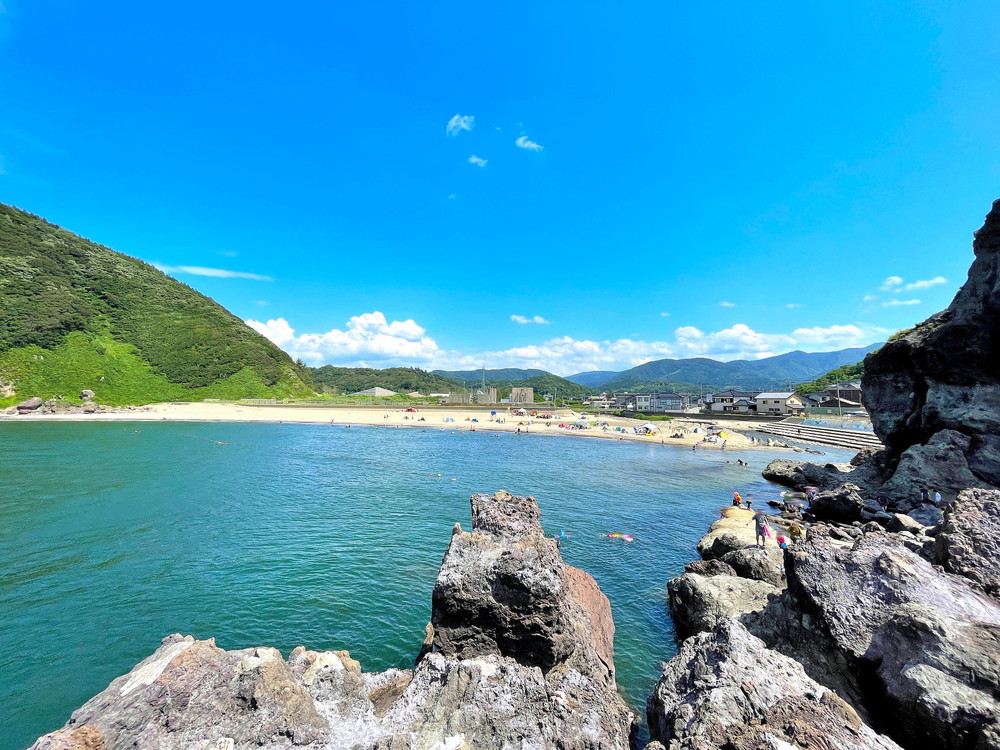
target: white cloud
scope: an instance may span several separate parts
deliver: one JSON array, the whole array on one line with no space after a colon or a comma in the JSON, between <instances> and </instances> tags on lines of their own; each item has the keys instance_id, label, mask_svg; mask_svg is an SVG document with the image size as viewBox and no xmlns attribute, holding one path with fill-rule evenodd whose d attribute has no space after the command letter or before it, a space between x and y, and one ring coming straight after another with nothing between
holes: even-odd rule
<instances>
[{"instance_id":1,"label":"white cloud","mask_svg":"<svg viewBox=\"0 0 1000 750\"><path fill-rule=\"evenodd\" d=\"M889 291L903 283L903 278L898 276L890 276L885 279L880 287L881 291Z\"/></svg>"},{"instance_id":2,"label":"white cloud","mask_svg":"<svg viewBox=\"0 0 1000 750\"><path fill-rule=\"evenodd\" d=\"M728 301L721 301L717 304L722 307L731 308L736 307L736 304Z\"/></svg>"},{"instance_id":3,"label":"white cloud","mask_svg":"<svg viewBox=\"0 0 1000 750\"><path fill-rule=\"evenodd\" d=\"M901 288L905 291L923 290L938 285L947 283L947 279L941 276L937 276L933 278L925 280L920 280L906 284Z\"/></svg>"},{"instance_id":4,"label":"white cloud","mask_svg":"<svg viewBox=\"0 0 1000 750\"><path fill-rule=\"evenodd\" d=\"M863 297L863 302L870 302L874 301L878 299L877 295L868 294Z\"/></svg>"},{"instance_id":5,"label":"white cloud","mask_svg":"<svg viewBox=\"0 0 1000 750\"><path fill-rule=\"evenodd\" d=\"M530 140L526 137L522 135L516 139L515 143L517 147L528 150L535 151L543 150L544 147L537 143Z\"/></svg>"},{"instance_id":6,"label":"white cloud","mask_svg":"<svg viewBox=\"0 0 1000 750\"><path fill-rule=\"evenodd\" d=\"M661 312L660 315L662 317L669 317L671 314L668 312Z\"/></svg>"},{"instance_id":7,"label":"white cloud","mask_svg":"<svg viewBox=\"0 0 1000 750\"><path fill-rule=\"evenodd\" d=\"M481 167L485 167L489 160L480 158L473 154L469 157L468 162L477 166Z\"/></svg>"},{"instance_id":8,"label":"white cloud","mask_svg":"<svg viewBox=\"0 0 1000 750\"><path fill-rule=\"evenodd\" d=\"M538 315L529 318L525 316L515 314L510 316L510 320L519 324L548 324L551 322Z\"/></svg>"},{"instance_id":9,"label":"white cloud","mask_svg":"<svg viewBox=\"0 0 1000 750\"><path fill-rule=\"evenodd\" d=\"M270 302L262 300L261 300L257 300L252 303L258 306L268 306Z\"/></svg>"},{"instance_id":10,"label":"white cloud","mask_svg":"<svg viewBox=\"0 0 1000 750\"><path fill-rule=\"evenodd\" d=\"M324 333L305 333L298 336L284 317L266 321L246 320L246 324L269 339L292 356L315 362L328 362L352 366L376 366L383 367L401 364L428 366L428 362L443 354L433 339L425 335L425 329L412 320L388 322L383 313L377 311L349 318L344 330L333 329Z\"/></svg>"},{"instance_id":11,"label":"white cloud","mask_svg":"<svg viewBox=\"0 0 1000 750\"><path fill-rule=\"evenodd\" d=\"M475 117L456 114L447 122L446 131L449 136L456 136L462 131L470 131L474 128Z\"/></svg>"},{"instance_id":12,"label":"white cloud","mask_svg":"<svg viewBox=\"0 0 1000 750\"><path fill-rule=\"evenodd\" d=\"M153 266L165 273L174 275L181 274L194 275L217 278L233 278L263 281L274 281L273 277L258 274L205 267L181 265L182 266L170 266L154 263Z\"/></svg>"},{"instance_id":13,"label":"white cloud","mask_svg":"<svg viewBox=\"0 0 1000 750\"><path fill-rule=\"evenodd\" d=\"M921 303L921 300L917 299L902 300L898 299L893 299L882 303L882 307L894 307L916 305Z\"/></svg>"},{"instance_id":14,"label":"white cloud","mask_svg":"<svg viewBox=\"0 0 1000 750\"><path fill-rule=\"evenodd\" d=\"M784 306L789 309L793 309L801 307L803 305L800 303L788 303Z\"/></svg>"},{"instance_id":15,"label":"white cloud","mask_svg":"<svg viewBox=\"0 0 1000 750\"><path fill-rule=\"evenodd\" d=\"M494 350L463 352L442 349L414 320L388 322L383 313L376 311L351 318L343 330L334 329L325 333L297 334L286 319L280 317L263 322L247 320L249 326L266 336L294 357L313 363L328 363L346 366L417 366L427 369L476 369L480 367L521 367L538 368L561 374L592 370L622 370L651 360L669 358L708 357L724 361L736 359L756 359L798 349L809 351L826 351L866 345L886 338L892 330L852 324L799 328L787 333L761 333L742 323L723 330L706 332L691 326L678 327L669 341L646 341L627 338L612 340L580 340L565 336L552 338L536 344ZM539 317L511 316L514 321L536 322Z\"/></svg>"}]
</instances>

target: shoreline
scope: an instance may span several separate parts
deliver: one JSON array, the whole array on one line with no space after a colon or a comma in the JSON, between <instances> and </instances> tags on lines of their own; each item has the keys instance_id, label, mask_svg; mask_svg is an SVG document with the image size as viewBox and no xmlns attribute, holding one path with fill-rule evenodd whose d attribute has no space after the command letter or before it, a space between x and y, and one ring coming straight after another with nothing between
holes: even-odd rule
<instances>
[{"instance_id":1,"label":"shoreline","mask_svg":"<svg viewBox=\"0 0 1000 750\"><path fill-rule=\"evenodd\" d=\"M316 424L397 428L495 432L570 436L679 447L698 450L763 450L796 451L790 447L773 446L752 441L742 433L756 431L756 426L751 420L719 424L725 437L717 442L705 442L709 427L717 422L707 415L691 415L691 419L679 418L651 423L657 428L651 435L634 434L631 429L647 423L636 419L590 414L584 418L569 409L552 410L552 419L514 415L497 410L496 418L491 416L491 409L448 408L419 409L413 413L400 408L235 404L223 403L181 403L173 402L125 408L121 411L90 413L0 415L0 424L6 423L58 421L63 422L249 422ZM567 426L580 421L598 422L598 426L576 429Z\"/></svg>"}]
</instances>

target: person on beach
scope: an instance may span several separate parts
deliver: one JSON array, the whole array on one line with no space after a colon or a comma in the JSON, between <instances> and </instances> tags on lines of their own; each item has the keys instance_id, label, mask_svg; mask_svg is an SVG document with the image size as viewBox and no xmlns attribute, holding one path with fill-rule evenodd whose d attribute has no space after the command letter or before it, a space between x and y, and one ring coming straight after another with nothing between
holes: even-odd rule
<instances>
[{"instance_id":1,"label":"person on beach","mask_svg":"<svg viewBox=\"0 0 1000 750\"><path fill-rule=\"evenodd\" d=\"M763 510L758 510L751 521L755 524L755 542L757 547L762 548L765 546L766 540L771 534L771 530L765 514Z\"/></svg>"}]
</instances>

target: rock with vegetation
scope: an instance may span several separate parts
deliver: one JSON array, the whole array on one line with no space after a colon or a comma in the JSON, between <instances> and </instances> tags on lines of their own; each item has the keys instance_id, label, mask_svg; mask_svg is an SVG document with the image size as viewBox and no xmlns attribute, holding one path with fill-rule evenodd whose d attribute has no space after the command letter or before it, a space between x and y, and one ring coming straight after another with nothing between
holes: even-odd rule
<instances>
[{"instance_id":1,"label":"rock with vegetation","mask_svg":"<svg viewBox=\"0 0 1000 750\"><path fill-rule=\"evenodd\" d=\"M84 239L28 213L0 203L0 379L9 386L0 397L0 407L29 395L47 399L61 396L78 402L82 390L94 390L103 404L118 405L175 400L266 398L312 394L308 373L280 349L210 299L147 264Z\"/></svg>"},{"instance_id":2,"label":"rock with vegetation","mask_svg":"<svg viewBox=\"0 0 1000 750\"><path fill-rule=\"evenodd\" d=\"M966 487L1000 488L1000 277L1000 203L998 199L973 239L974 259L966 281L948 308L913 328L896 336L878 351L866 356L863 389L863 400L871 415L875 430L886 448L889 474L886 482L897 494L911 488L893 481L909 450L938 441L947 455L932 475L920 475L952 498ZM920 474L919 465L912 472Z\"/></svg>"},{"instance_id":3,"label":"rock with vegetation","mask_svg":"<svg viewBox=\"0 0 1000 750\"><path fill-rule=\"evenodd\" d=\"M789 750L823 748L842 750L900 750L896 743L867 726L852 707L832 691L809 678L797 662L768 648L735 620L722 621L714 630L691 637L681 645L679 653L667 664L647 704L647 714L651 739L672 750L758 750Z\"/></svg>"},{"instance_id":4,"label":"rock with vegetation","mask_svg":"<svg viewBox=\"0 0 1000 750\"><path fill-rule=\"evenodd\" d=\"M469 533L456 526L436 583L428 636L413 669L366 674L347 652L316 652L297 647L286 661L272 648L223 651L212 642L171 635L159 650L74 713L66 727L37 740L33 750L115 750L177 747L279 750L304 745L314 750L475 749L522 747L568 747L595 750L629 749L633 717L616 691L613 660L613 626L609 603L590 576L563 563L554 541L543 536L535 499L500 493L472 497L473 525Z\"/></svg>"}]
</instances>

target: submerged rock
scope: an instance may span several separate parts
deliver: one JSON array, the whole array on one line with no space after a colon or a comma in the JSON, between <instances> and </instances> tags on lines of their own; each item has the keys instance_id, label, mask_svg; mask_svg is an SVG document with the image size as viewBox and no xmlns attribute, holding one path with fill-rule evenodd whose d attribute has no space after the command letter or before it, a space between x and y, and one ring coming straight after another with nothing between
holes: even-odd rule
<instances>
[{"instance_id":1,"label":"submerged rock","mask_svg":"<svg viewBox=\"0 0 1000 750\"><path fill-rule=\"evenodd\" d=\"M553 541L543 537L535 499L500 493L472 497L473 527L469 533L456 527L435 585L428 637L414 668L367 675L347 652L318 652L297 648L285 662L274 648L223 651L212 642L171 635L159 650L75 712L65 728L37 740L35 750L211 748L286 748L305 745L312 749L425 750L526 747L628 749L633 717L616 691L613 662L613 625L608 601L588 574L564 564Z\"/></svg>"},{"instance_id":2,"label":"submerged rock","mask_svg":"<svg viewBox=\"0 0 1000 750\"><path fill-rule=\"evenodd\" d=\"M840 750L900 750L897 744L866 726L853 708L833 692L808 677L797 662L769 649L736 621L726 619L712 632L701 633L683 642L678 654L668 663L646 706L651 738L671 750L731 750L833 748Z\"/></svg>"}]
</instances>

